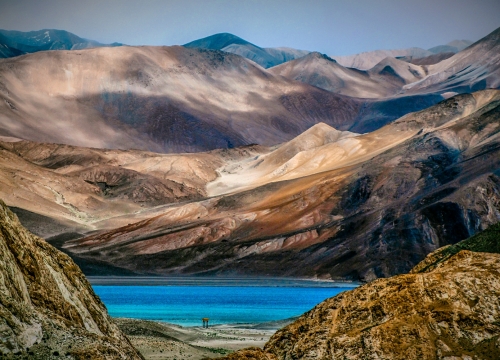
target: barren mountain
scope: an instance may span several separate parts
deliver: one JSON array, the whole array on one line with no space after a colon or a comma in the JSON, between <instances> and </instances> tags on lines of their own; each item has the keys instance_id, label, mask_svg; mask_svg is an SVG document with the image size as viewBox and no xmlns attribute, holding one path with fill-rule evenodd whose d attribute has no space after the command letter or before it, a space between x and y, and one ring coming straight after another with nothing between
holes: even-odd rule
<instances>
[{"instance_id":1,"label":"barren mountain","mask_svg":"<svg viewBox=\"0 0 500 360\"><path fill-rule=\"evenodd\" d=\"M343 56L332 56L337 62L343 66L351 68L356 68L362 70L366 70L370 69L385 58L389 57L394 58L403 57L417 59L428 57L437 54L453 52L451 53L457 53L463 50L473 43L467 40L455 40L445 45L437 46L427 50L415 47L406 49L388 50L378 50L360 53L358 54Z\"/></svg>"},{"instance_id":2,"label":"barren mountain","mask_svg":"<svg viewBox=\"0 0 500 360\"><path fill-rule=\"evenodd\" d=\"M341 56L330 56L340 64L345 67L354 68L361 70L366 70L370 69L385 58L390 57L394 58L402 56L409 56L419 58L432 55L432 52L419 48L414 47L414 48L391 50L376 50L353 55Z\"/></svg>"},{"instance_id":3,"label":"barren mountain","mask_svg":"<svg viewBox=\"0 0 500 360\"><path fill-rule=\"evenodd\" d=\"M429 49L428 50L434 54L444 53L449 52L457 53L463 50L467 47L471 45L473 42L469 40L454 40L445 45L439 45Z\"/></svg>"},{"instance_id":4,"label":"barren mountain","mask_svg":"<svg viewBox=\"0 0 500 360\"><path fill-rule=\"evenodd\" d=\"M435 92L440 91L468 92L488 88L496 88L500 87L500 28L453 56L434 65L427 66L428 75L422 79L413 83L404 86L405 92L410 93Z\"/></svg>"},{"instance_id":5,"label":"barren mountain","mask_svg":"<svg viewBox=\"0 0 500 360\"><path fill-rule=\"evenodd\" d=\"M339 358L360 359L474 359L498 359L500 355L500 328L497 320L500 315L500 305L498 301L500 294L500 255L463 251L448 259L431 271L413 273L375 281L351 291L343 293L325 301L303 315L295 322L278 331L266 344L263 350L256 348L239 351L224 358L228 360L237 359L272 360L283 359L335 359Z\"/></svg>"},{"instance_id":6,"label":"barren mountain","mask_svg":"<svg viewBox=\"0 0 500 360\"><path fill-rule=\"evenodd\" d=\"M0 338L0 354L9 358L13 356L32 359L46 359L62 356L73 359L138 359L142 358L110 318L105 307L94 292L83 274L71 259L23 228L14 214L0 200L0 267L2 276L0 282L0 327L2 336Z\"/></svg>"},{"instance_id":7,"label":"barren mountain","mask_svg":"<svg viewBox=\"0 0 500 360\"><path fill-rule=\"evenodd\" d=\"M374 132L362 135L338 131L326 125L318 125L292 141L262 153L225 161L218 178L207 186L210 199L172 206L151 218L110 231L100 232L86 238L69 242L63 246L70 252L87 259L96 259L137 272L149 273L244 274L299 276L366 280L406 272L428 253L441 246L459 241L499 220L500 192L499 163L500 91L484 91L469 95L459 95L421 112L410 114Z\"/></svg>"},{"instance_id":8,"label":"barren mountain","mask_svg":"<svg viewBox=\"0 0 500 360\"><path fill-rule=\"evenodd\" d=\"M300 81L332 92L355 97L368 98L375 98L386 97L395 94L400 88L401 84L393 84L390 82L373 80L367 72L349 68L340 65L334 60L325 55L314 52L299 59L293 60L269 69L272 74L283 76L287 78Z\"/></svg>"},{"instance_id":9,"label":"barren mountain","mask_svg":"<svg viewBox=\"0 0 500 360\"><path fill-rule=\"evenodd\" d=\"M86 231L107 226L101 222L114 217L111 227L128 223L127 216L135 218L143 216L157 205L164 205L206 197L205 184L217 177L216 169L224 164L224 156L214 153L166 155L133 150L128 151L81 148L65 145L35 143L26 141L0 142L0 194L7 203L39 215L48 216L61 224L54 231L49 228L36 231L38 235L46 237L56 235L60 230L61 226L69 231ZM238 157L238 150L234 150L227 157ZM250 147L247 152L253 153Z\"/></svg>"},{"instance_id":10,"label":"barren mountain","mask_svg":"<svg viewBox=\"0 0 500 360\"><path fill-rule=\"evenodd\" d=\"M271 73L319 87L332 92L359 98L385 98L400 94L403 85L412 83L425 77L427 71L423 67L390 57L385 58L368 71L362 71L355 69L343 67L334 60L325 55L315 52L303 57L277 66L270 69Z\"/></svg>"},{"instance_id":11,"label":"barren mountain","mask_svg":"<svg viewBox=\"0 0 500 360\"><path fill-rule=\"evenodd\" d=\"M252 61L265 68L269 68L287 61L299 58L308 54L309 51L293 49L284 47L274 48L262 48L232 34L226 33L219 33L185 44L184 47L205 49L210 50L220 50L239 55Z\"/></svg>"},{"instance_id":12,"label":"barren mountain","mask_svg":"<svg viewBox=\"0 0 500 360\"><path fill-rule=\"evenodd\" d=\"M20 57L0 60L0 135L17 137L30 140L105 148L135 148L159 151L190 151L232 147L255 143L270 145L289 140L314 124L322 121L338 128L345 128L352 125L361 105L360 101L328 92L314 87L275 76L240 56L223 52L179 47L118 47L73 51L41 52Z\"/></svg>"}]
</instances>

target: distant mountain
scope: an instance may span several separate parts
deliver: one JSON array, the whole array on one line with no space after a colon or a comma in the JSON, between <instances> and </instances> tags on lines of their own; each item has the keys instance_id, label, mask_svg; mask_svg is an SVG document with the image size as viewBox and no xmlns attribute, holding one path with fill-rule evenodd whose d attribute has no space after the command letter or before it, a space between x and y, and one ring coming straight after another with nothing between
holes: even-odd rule
<instances>
[{"instance_id":1,"label":"distant mountain","mask_svg":"<svg viewBox=\"0 0 500 360\"><path fill-rule=\"evenodd\" d=\"M390 57L384 58L372 68L367 71L350 68L346 68L327 56L314 52L301 58L284 63L269 69L269 72L325 89L332 92L360 98L383 98L398 95L401 91L402 86L422 79L426 74L425 69L419 66Z\"/></svg>"},{"instance_id":2,"label":"distant mountain","mask_svg":"<svg viewBox=\"0 0 500 360\"><path fill-rule=\"evenodd\" d=\"M455 55L455 52L442 52L434 54L425 57L419 58L414 58L410 56L401 57L397 57L397 59L411 63L415 65L431 65L439 63L439 62L449 58L454 55Z\"/></svg>"},{"instance_id":3,"label":"distant mountain","mask_svg":"<svg viewBox=\"0 0 500 360\"><path fill-rule=\"evenodd\" d=\"M220 33L193 41L184 45L184 47L191 48L197 48L223 51L236 54L244 57L255 62L264 68L268 68L282 63L291 60L307 55L310 51L292 49L284 47L278 48L262 48L230 33Z\"/></svg>"},{"instance_id":4,"label":"distant mountain","mask_svg":"<svg viewBox=\"0 0 500 360\"><path fill-rule=\"evenodd\" d=\"M368 72L356 69L346 68L327 56L316 52L313 52L301 58L289 61L269 69L271 73L309 84L332 92L350 96L366 98L376 98L389 96L395 94L402 84L394 84L389 81L380 81L371 78Z\"/></svg>"},{"instance_id":5,"label":"distant mountain","mask_svg":"<svg viewBox=\"0 0 500 360\"><path fill-rule=\"evenodd\" d=\"M184 47L191 48L199 48L213 50L221 50L226 47L232 45L254 45L249 42L235 35L228 33L219 33L204 38L193 41L183 45Z\"/></svg>"},{"instance_id":6,"label":"distant mountain","mask_svg":"<svg viewBox=\"0 0 500 360\"><path fill-rule=\"evenodd\" d=\"M9 49L9 51L4 51L0 50L0 57L6 58L20 55L26 53L32 53L47 50L73 50L98 47L121 46L122 44L118 43L108 44L110 45L102 44L96 41L81 38L74 34L63 30L45 29L36 31L24 32L20 31L0 30L0 48Z\"/></svg>"},{"instance_id":7,"label":"distant mountain","mask_svg":"<svg viewBox=\"0 0 500 360\"><path fill-rule=\"evenodd\" d=\"M428 56L433 54L429 51L421 48L413 47L414 48L391 50L378 50L345 56L330 56L343 66L363 70L368 70L387 57L394 57L409 56L413 58L419 58Z\"/></svg>"},{"instance_id":8,"label":"distant mountain","mask_svg":"<svg viewBox=\"0 0 500 360\"><path fill-rule=\"evenodd\" d=\"M455 40L445 45L440 45L427 50L416 47L406 49L388 50L378 50L345 56L332 56L338 63L346 67L355 68L363 70L368 70L385 58L389 57L410 59L414 60L428 57L435 54L446 53L456 53L464 49L468 46L472 44L472 42L467 40ZM427 65L424 60L420 62L414 62L414 64L423 65ZM439 58L435 57L427 61L428 62L436 61Z\"/></svg>"},{"instance_id":9,"label":"distant mountain","mask_svg":"<svg viewBox=\"0 0 500 360\"><path fill-rule=\"evenodd\" d=\"M449 52L457 53L469 46L474 42L467 40L454 40L445 45L441 45L433 47L429 49L428 50L434 54Z\"/></svg>"},{"instance_id":10,"label":"distant mountain","mask_svg":"<svg viewBox=\"0 0 500 360\"><path fill-rule=\"evenodd\" d=\"M427 68L428 75L416 82L408 84L403 87L406 93L439 92L449 91L463 93L489 88L500 88L500 27L488 35L453 56L434 65L429 65Z\"/></svg>"},{"instance_id":11,"label":"distant mountain","mask_svg":"<svg viewBox=\"0 0 500 360\"><path fill-rule=\"evenodd\" d=\"M383 106L396 104L392 101L399 97L399 107L408 102L402 100L401 95L447 94L469 92L483 89L500 87L500 28L456 54L452 52L434 54L429 52L427 56L421 57L427 51L415 49L400 51L377 51L355 55L351 57L335 60L317 53L312 53L302 58L290 61L270 69L271 73L293 79L337 93L357 97L373 98L394 97ZM361 68L366 67L387 53L392 55L383 58L366 71L342 66L342 63ZM468 41L456 41L449 43L461 47L467 46ZM405 51L413 55L395 56L394 55ZM376 112L372 106L370 111L373 116ZM360 128L358 120L358 131L368 130ZM382 106L381 101L374 106Z\"/></svg>"}]
</instances>

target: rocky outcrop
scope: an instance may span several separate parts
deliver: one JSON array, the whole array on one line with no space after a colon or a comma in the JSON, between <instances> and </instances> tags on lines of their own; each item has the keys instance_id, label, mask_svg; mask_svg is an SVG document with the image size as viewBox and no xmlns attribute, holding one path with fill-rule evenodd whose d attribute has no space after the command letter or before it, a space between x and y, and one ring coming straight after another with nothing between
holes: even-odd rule
<instances>
[{"instance_id":1,"label":"rocky outcrop","mask_svg":"<svg viewBox=\"0 0 500 360\"><path fill-rule=\"evenodd\" d=\"M41 239L33 235L23 228L14 214L0 200L0 354L7 356L22 355L32 359L48 359L61 355L74 359L142 359L136 351L110 318L104 305L94 293L88 281L80 270L68 256L60 252Z\"/></svg>"},{"instance_id":2,"label":"rocky outcrop","mask_svg":"<svg viewBox=\"0 0 500 360\"><path fill-rule=\"evenodd\" d=\"M431 271L396 276L388 279L380 279L327 300L303 315L295 322L276 332L262 350L252 348L233 354L226 359L406 359L500 359L500 254L479 253L463 250L441 263Z\"/></svg>"}]
</instances>

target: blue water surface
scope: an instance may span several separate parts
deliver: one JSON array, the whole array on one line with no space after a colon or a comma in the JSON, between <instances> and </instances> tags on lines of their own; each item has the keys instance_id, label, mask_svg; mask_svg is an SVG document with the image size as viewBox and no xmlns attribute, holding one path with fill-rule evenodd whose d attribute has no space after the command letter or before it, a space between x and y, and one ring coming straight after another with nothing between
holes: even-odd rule
<instances>
[{"instance_id":1,"label":"blue water surface","mask_svg":"<svg viewBox=\"0 0 500 360\"><path fill-rule=\"evenodd\" d=\"M211 324L258 323L285 319L300 315L309 310L322 301L343 291L352 289L352 287L260 286L207 286L195 285L171 286L93 285L94 290L107 307L111 316L163 321L184 326L201 326L201 318L208 317Z\"/></svg>"}]
</instances>

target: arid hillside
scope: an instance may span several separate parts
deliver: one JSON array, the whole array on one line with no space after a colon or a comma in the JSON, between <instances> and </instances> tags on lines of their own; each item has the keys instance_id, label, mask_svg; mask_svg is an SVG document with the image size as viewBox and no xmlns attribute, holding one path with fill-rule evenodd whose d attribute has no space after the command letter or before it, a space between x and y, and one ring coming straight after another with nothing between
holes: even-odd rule
<instances>
[{"instance_id":1,"label":"arid hillside","mask_svg":"<svg viewBox=\"0 0 500 360\"><path fill-rule=\"evenodd\" d=\"M497 174L500 164L498 140L500 92L484 91L454 97L426 110L408 115L374 132L363 135L338 131L326 125L317 125L295 139L278 147L224 159L224 165L216 170L220 176L206 185L208 198L158 209L157 215L147 218L143 212L140 221L111 230L102 231L85 238L67 242L62 246L69 252L87 259L97 259L135 272L166 274L223 274L300 276L339 279L366 280L407 272L430 252L442 246L460 241L498 221L500 179Z\"/></svg>"},{"instance_id":2,"label":"arid hillside","mask_svg":"<svg viewBox=\"0 0 500 360\"><path fill-rule=\"evenodd\" d=\"M213 50L190 49L179 46L167 47L124 47L42 52L0 61L0 135L30 140L100 148L140 149L161 152L179 152L229 148L256 143L263 145L272 145L289 140L320 121L341 129L352 126L359 111L362 101L335 94L298 82L274 76L252 62L237 55Z\"/></svg>"}]
</instances>

